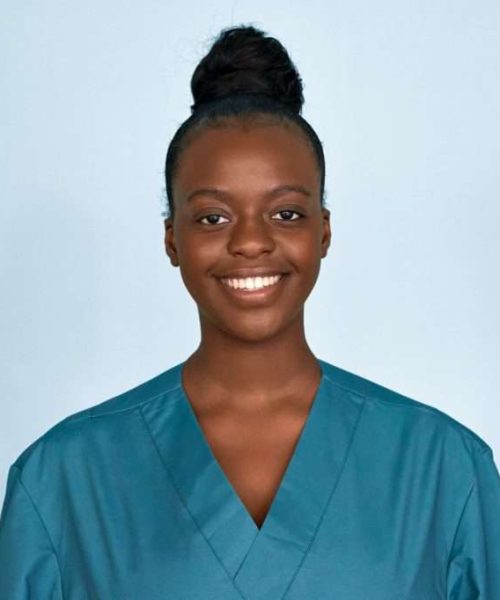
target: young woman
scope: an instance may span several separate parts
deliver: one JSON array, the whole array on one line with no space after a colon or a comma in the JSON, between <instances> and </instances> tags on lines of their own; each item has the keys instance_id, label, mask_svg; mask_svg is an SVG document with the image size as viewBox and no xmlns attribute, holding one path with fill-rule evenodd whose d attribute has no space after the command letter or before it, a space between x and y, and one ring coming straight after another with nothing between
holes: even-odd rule
<instances>
[{"instance_id":1,"label":"young woman","mask_svg":"<svg viewBox=\"0 0 500 600\"><path fill-rule=\"evenodd\" d=\"M0 598L7 600L133 600L140 599L287 600L438 600L500 600L500 478L488 444L448 415L316 358L304 337L304 304L314 286L331 239L329 212L323 205L325 166L321 142L300 114L303 101L300 77L281 43L251 26L224 30L193 74L194 106L169 146L166 163L168 211L165 221L165 250L199 309L201 344L187 359L132 390L64 419L26 449L11 466L0 524Z\"/></svg>"}]
</instances>

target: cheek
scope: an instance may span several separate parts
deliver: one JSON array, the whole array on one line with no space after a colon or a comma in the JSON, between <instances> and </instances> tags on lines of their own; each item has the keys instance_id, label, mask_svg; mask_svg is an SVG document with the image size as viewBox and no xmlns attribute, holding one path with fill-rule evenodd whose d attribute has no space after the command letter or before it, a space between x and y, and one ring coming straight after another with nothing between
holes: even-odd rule
<instances>
[{"instance_id":1,"label":"cheek","mask_svg":"<svg viewBox=\"0 0 500 600\"><path fill-rule=\"evenodd\" d=\"M190 270L201 271L213 262L215 257L220 254L221 243L213 236L209 234L199 234L192 232L188 233L180 229L176 243L180 266L186 270Z\"/></svg>"},{"instance_id":2,"label":"cheek","mask_svg":"<svg viewBox=\"0 0 500 600\"><path fill-rule=\"evenodd\" d=\"M302 272L306 271L315 270L317 264L321 259L321 244L319 235L314 231L307 231L301 235L287 241L287 253L290 259Z\"/></svg>"},{"instance_id":3,"label":"cheek","mask_svg":"<svg viewBox=\"0 0 500 600\"><path fill-rule=\"evenodd\" d=\"M212 239L209 244L203 236L190 236L190 239L183 238L181 243L177 246L181 275L184 282L189 291L203 290L206 285L208 280L212 277L217 265L220 264L220 260L224 247L222 243L218 243Z\"/></svg>"}]
</instances>

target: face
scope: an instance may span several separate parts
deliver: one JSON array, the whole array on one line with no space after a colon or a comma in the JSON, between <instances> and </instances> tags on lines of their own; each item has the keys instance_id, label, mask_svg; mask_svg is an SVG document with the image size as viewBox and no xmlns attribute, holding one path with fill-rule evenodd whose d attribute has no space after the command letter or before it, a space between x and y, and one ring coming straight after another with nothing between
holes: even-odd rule
<instances>
[{"instance_id":1,"label":"face","mask_svg":"<svg viewBox=\"0 0 500 600\"><path fill-rule=\"evenodd\" d=\"M328 210L321 207L319 174L313 151L301 132L294 125L259 123L245 124L241 121L221 128L206 128L197 133L182 152L173 187L175 218L165 220L165 246L172 265L180 267L182 279L198 307L203 336L213 330L248 341L264 341L291 327L302 327L304 304L318 277L321 259L326 256L331 236Z\"/></svg>"}]
</instances>

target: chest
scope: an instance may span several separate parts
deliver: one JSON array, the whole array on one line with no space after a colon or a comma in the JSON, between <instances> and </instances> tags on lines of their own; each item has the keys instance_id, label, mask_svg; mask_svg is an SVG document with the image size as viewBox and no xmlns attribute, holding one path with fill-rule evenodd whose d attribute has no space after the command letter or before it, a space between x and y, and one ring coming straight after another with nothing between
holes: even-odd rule
<instances>
[{"instance_id":1,"label":"chest","mask_svg":"<svg viewBox=\"0 0 500 600\"><path fill-rule=\"evenodd\" d=\"M209 446L227 479L259 529L264 521L292 457L307 416L299 411L288 411L280 414L254 415L219 415L207 417L200 417L198 421Z\"/></svg>"}]
</instances>

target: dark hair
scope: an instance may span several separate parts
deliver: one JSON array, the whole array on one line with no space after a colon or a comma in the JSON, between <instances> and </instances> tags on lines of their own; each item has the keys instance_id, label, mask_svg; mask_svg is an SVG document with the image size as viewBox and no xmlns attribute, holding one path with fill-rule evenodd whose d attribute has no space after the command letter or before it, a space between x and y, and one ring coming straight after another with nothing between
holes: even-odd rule
<instances>
[{"instance_id":1,"label":"dark hair","mask_svg":"<svg viewBox=\"0 0 500 600\"><path fill-rule=\"evenodd\" d=\"M286 50L278 40L251 26L240 26L223 29L216 39L207 55L198 63L191 80L191 87L194 103L191 107L191 116L182 123L169 144L165 166L166 191L168 208L163 217L174 216L172 185L181 152L196 133L202 128L222 126L230 117L251 118L261 114L276 120L296 124L305 135L311 145L317 160L320 177L320 202L324 205L325 163L322 144L314 130L300 114L304 100L302 81Z\"/></svg>"}]
</instances>

